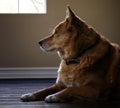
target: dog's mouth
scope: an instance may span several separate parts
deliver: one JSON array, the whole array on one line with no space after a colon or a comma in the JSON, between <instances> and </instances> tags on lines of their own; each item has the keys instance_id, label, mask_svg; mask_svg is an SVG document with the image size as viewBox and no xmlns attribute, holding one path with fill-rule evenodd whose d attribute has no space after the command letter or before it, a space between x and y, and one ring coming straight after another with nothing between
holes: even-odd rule
<instances>
[{"instance_id":1,"label":"dog's mouth","mask_svg":"<svg viewBox=\"0 0 120 108\"><path fill-rule=\"evenodd\" d=\"M51 51L56 51L56 48L55 48L51 46L51 47L43 42L44 41L40 41L39 43L40 47L43 51L48 51L46 52Z\"/></svg>"}]
</instances>

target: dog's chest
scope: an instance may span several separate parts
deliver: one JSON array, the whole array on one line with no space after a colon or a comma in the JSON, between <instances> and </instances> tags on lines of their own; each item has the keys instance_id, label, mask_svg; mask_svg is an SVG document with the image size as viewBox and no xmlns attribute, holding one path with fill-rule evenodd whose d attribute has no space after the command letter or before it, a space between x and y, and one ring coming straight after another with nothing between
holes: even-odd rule
<instances>
[{"instance_id":1,"label":"dog's chest","mask_svg":"<svg viewBox=\"0 0 120 108\"><path fill-rule=\"evenodd\" d=\"M60 79L66 87L71 87L78 86L80 85L76 82L75 78L75 75L71 73L66 74L68 73L63 74L59 75L62 77Z\"/></svg>"},{"instance_id":2,"label":"dog's chest","mask_svg":"<svg viewBox=\"0 0 120 108\"><path fill-rule=\"evenodd\" d=\"M67 72L69 73L65 73L64 75L60 75L63 77L61 77L63 82L66 86L67 87L72 87L77 86L77 84L75 80L75 75L73 73Z\"/></svg>"},{"instance_id":3,"label":"dog's chest","mask_svg":"<svg viewBox=\"0 0 120 108\"><path fill-rule=\"evenodd\" d=\"M77 67L73 67L72 64L70 67L66 66L62 66L64 65L60 66L59 70L58 71L58 76L57 81L59 81L63 83L66 87L71 87L80 86L80 81L81 83L79 76L80 78L80 74L79 71L75 68Z\"/></svg>"}]
</instances>

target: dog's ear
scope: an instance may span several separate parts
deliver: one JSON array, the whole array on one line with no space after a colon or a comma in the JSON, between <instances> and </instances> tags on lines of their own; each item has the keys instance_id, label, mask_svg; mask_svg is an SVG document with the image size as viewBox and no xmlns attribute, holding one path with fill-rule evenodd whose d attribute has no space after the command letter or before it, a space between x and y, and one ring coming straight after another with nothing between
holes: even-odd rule
<instances>
[{"instance_id":1,"label":"dog's ear","mask_svg":"<svg viewBox=\"0 0 120 108\"><path fill-rule=\"evenodd\" d=\"M76 25L80 27L83 27L84 23L84 21L77 16L71 9L69 5L67 6L66 17L66 21L68 21L68 25L75 24ZM69 27L70 26L68 26L68 27Z\"/></svg>"},{"instance_id":2,"label":"dog's ear","mask_svg":"<svg viewBox=\"0 0 120 108\"><path fill-rule=\"evenodd\" d=\"M71 18L75 17L75 15L73 11L71 9L69 5L68 4L66 14L66 18Z\"/></svg>"},{"instance_id":3,"label":"dog's ear","mask_svg":"<svg viewBox=\"0 0 120 108\"><path fill-rule=\"evenodd\" d=\"M66 14L66 18L70 20L68 21L71 21L76 17L75 14L71 9L69 5L68 4Z\"/></svg>"}]
</instances>

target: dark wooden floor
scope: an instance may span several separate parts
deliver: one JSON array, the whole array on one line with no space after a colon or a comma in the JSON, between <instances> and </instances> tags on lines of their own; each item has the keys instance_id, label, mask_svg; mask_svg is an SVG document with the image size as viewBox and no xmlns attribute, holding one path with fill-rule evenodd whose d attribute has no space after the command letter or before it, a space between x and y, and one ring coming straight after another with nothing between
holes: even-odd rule
<instances>
[{"instance_id":1,"label":"dark wooden floor","mask_svg":"<svg viewBox=\"0 0 120 108\"><path fill-rule=\"evenodd\" d=\"M27 93L30 92L43 88L47 87L51 85L56 81L52 79L46 80L35 80L29 79L31 80L0 80L0 108L120 108L120 102L116 102L116 101L108 103L95 104L87 103L45 103L44 101L30 102L21 102L20 98L21 94Z\"/></svg>"}]
</instances>

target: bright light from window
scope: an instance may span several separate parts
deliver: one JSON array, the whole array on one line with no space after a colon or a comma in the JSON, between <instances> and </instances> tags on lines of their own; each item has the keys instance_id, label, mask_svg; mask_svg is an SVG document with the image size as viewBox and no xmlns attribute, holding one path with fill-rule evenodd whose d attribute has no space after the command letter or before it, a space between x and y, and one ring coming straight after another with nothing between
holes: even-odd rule
<instances>
[{"instance_id":1,"label":"bright light from window","mask_svg":"<svg viewBox=\"0 0 120 108\"><path fill-rule=\"evenodd\" d=\"M42 13L42 14L46 13L46 0L0 0L0 13Z\"/></svg>"}]
</instances>

